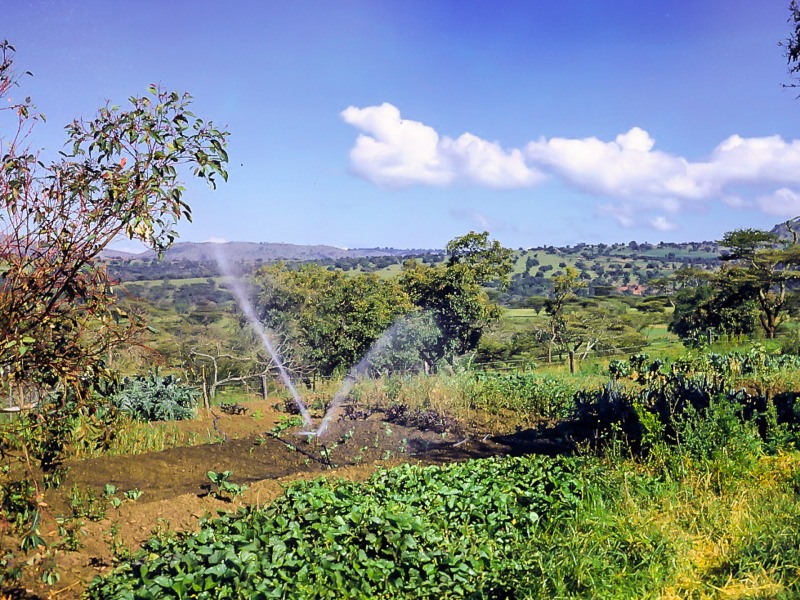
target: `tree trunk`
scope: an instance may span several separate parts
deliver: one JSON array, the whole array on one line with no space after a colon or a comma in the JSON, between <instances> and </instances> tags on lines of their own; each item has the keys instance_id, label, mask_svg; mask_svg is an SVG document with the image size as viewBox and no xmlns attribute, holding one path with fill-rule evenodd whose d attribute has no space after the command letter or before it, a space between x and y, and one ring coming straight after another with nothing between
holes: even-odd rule
<instances>
[{"instance_id":1,"label":"tree trunk","mask_svg":"<svg viewBox=\"0 0 800 600\"><path fill-rule=\"evenodd\" d=\"M575 352L573 349L569 349L568 353L569 357L569 362L570 374L575 374Z\"/></svg>"},{"instance_id":2,"label":"tree trunk","mask_svg":"<svg viewBox=\"0 0 800 600\"><path fill-rule=\"evenodd\" d=\"M202 384L203 402L204 409L210 409L210 402L209 398L207 381L206 379L205 366L202 366L201 371Z\"/></svg>"},{"instance_id":3,"label":"tree trunk","mask_svg":"<svg viewBox=\"0 0 800 600\"><path fill-rule=\"evenodd\" d=\"M268 398L268 390L267 377L265 373L260 374L261 387L261 391L262 399L267 400Z\"/></svg>"}]
</instances>

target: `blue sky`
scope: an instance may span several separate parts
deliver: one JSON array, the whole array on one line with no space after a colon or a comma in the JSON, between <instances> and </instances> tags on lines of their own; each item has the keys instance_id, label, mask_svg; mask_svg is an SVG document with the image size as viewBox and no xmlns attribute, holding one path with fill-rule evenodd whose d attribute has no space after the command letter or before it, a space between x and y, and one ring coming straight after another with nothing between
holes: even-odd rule
<instances>
[{"instance_id":1,"label":"blue sky","mask_svg":"<svg viewBox=\"0 0 800 600\"><path fill-rule=\"evenodd\" d=\"M780 85L789 81L779 41L788 37L788 0L544 0L480 2L469 0L338 1L180 1L0 0L0 36L17 46L17 67L35 73L23 86L49 120L35 130L34 145L53 149L64 141L62 126L77 116L90 116L107 99L120 104L130 95L144 93L151 81L196 96L195 112L230 129L230 182L213 192L193 183L188 189L195 223L180 226L181 240L265 241L342 246L443 247L447 241L468 231L487 229L507 247L586 242L711 240L736 227L767 228L800 212L800 99Z\"/></svg>"}]
</instances>

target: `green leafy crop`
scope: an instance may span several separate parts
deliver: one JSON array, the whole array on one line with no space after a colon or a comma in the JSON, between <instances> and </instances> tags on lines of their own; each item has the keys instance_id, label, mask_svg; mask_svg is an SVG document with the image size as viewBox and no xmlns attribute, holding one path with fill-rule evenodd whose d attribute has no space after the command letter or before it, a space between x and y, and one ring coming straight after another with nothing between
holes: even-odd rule
<instances>
[{"instance_id":1,"label":"green leafy crop","mask_svg":"<svg viewBox=\"0 0 800 600\"><path fill-rule=\"evenodd\" d=\"M160 421L189 419L194 418L198 394L197 390L190 386L182 384L179 379L171 375L160 377L154 373L147 376L125 377L121 389L111 397L111 401L120 411L128 413L135 418L144 421Z\"/></svg>"},{"instance_id":2,"label":"green leafy crop","mask_svg":"<svg viewBox=\"0 0 800 600\"><path fill-rule=\"evenodd\" d=\"M368 483L313 481L294 484L279 500L266 509L244 508L215 520L203 521L200 532L177 539L151 539L140 552L104 579L95 579L88 592L90 598L377 598L510 597L520 566L518 555L544 524L551 526L573 513L583 491L577 461L527 457L452 464L442 468L405 466L377 473Z\"/></svg>"}]
</instances>

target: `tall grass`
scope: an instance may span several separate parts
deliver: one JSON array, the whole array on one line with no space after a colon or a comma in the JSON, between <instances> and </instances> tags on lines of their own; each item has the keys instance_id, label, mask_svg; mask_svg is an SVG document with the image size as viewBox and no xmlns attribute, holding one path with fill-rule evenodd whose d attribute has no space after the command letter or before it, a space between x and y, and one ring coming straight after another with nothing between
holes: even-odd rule
<instances>
[{"instance_id":1,"label":"tall grass","mask_svg":"<svg viewBox=\"0 0 800 600\"><path fill-rule=\"evenodd\" d=\"M184 432L176 422L142 422L123 414L117 418L115 425L115 432L106 448L89 448L77 445L73 450L72 457L77 459L96 458L101 456L128 455L136 455L151 452L157 452L177 447L199 445L216 441L216 437L209 431L206 436L193 432Z\"/></svg>"}]
</instances>

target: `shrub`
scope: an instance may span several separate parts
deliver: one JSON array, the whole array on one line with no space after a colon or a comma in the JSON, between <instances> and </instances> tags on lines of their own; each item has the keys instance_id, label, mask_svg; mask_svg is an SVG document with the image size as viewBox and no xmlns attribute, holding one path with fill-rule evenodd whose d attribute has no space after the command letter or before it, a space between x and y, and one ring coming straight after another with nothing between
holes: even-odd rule
<instances>
[{"instance_id":1,"label":"shrub","mask_svg":"<svg viewBox=\"0 0 800 600\"><path fill-rule=\"evenodd\" d=\"M700 411L689 405L686 409L675 421L676 437L682 450L695 460L708 461L730 460L735 463L748 462L761 451L761 441L757 428L753 422L745 419L742 413L742 408L735 398L720 396L713 399L705 410Z\"/></svg>"}]
</instances>

